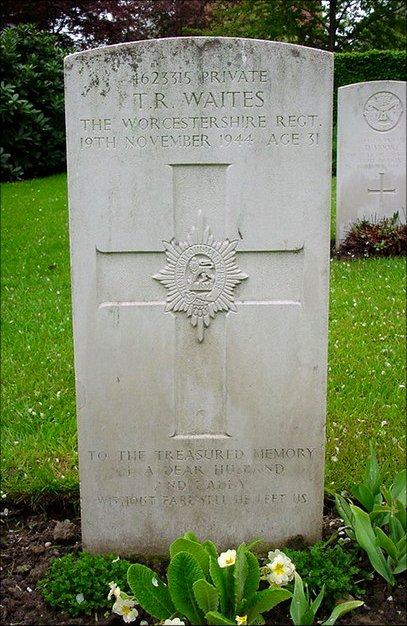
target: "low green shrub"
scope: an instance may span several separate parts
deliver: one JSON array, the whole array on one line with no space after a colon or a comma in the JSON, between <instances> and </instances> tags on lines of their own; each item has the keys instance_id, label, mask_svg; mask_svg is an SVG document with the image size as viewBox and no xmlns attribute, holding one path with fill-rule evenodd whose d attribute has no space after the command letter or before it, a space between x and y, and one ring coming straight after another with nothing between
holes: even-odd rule
<instances>
[{"instance_id":1,"label":"low green shrub","mask_svg":"<svg viewBox=\"0 0 407 626\"><path fill-rule=\"evenodd\" d=\"M310 595L315 598L324 587L325 593L323 604L327 609L332 609L337 601L346 597L363 595L364 590L359 584L363 575L357 564L358 559L356 551L345 549L339 544L328 546L324 543L320 542L300 552L286 547L285 552L294 563L297 571L308 588Z\"/></svg>"},{"instance_id":2,"label":"low green shrub","mask_svg":"<svg viewBox=\"0 0 407 626\"><path fill-rule=\"evenodd\" d=\"M109 582L115 580L124 590L127 586L127 571L130 563L124 559L112 556L93 555L84 551L76 555L70 554L57 558L53 561L47 575L38 582L43 598L48 604L56 609L66 612L75 617L82 615L89 615L98 611L105 611L111 609L111 603L107 597L107 593Z\"/></svg>"}]
</instances>

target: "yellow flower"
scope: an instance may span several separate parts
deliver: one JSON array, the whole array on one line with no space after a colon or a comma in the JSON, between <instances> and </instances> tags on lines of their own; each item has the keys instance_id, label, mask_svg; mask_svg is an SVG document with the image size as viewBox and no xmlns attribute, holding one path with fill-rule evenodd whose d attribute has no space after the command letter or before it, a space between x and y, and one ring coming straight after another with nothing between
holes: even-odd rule
<instances>
[{"instance_id":1,"label":"yellow flower","mask_svg":"<svg viewBox=\"0 0 407 626\"><path fill-rule=\"evenodd\" d=\"M110 587L110 591L108 595L108 599L109 601L114 594L117 600L120 596L121 591L117 584L113 582L108 583Z\"/></svg>"},{"instance_id":2,"label":"yellow flower","mask_svg":"<svg viewBox=\"0 0 407 626\"><path fill-rule=\"evenodd\" d=\"M235 564L236 558L236 550L232 549L230 549L225 552L221 553L221 554L218 558L218 562L220 567L223 568L231 566Z\"/></svg>"},{"instance_id":3,"label":"yellow flower","mask_svg":"<svg viewBox=\"0 0 407 626\"><path fill-rule=\"evenodd\" d=\"M243 615L245 616L236 616L235 620L237 625L238 626L246 626L247 624L247 615Z\"/></svg>"},{"instance_id":4,"label":"yellow flower","mask_svg":"<svg viewBox=\"0 0 407 626\"><path fill-rule=\"evenodd\" d=\"M264 569L266 577L270 584L280 586L286 585L289 582L294 578L295 567L291 560L283 553L278 550L268 552L269 563L267 563Z\"/></svg>"},{"instance_id":5,"label":"yellow flower","mask_svg":"<svg viewBox=\"0 0 407 626\"><path fill-rule=\"evenodd\" d=\"M124 622L129 623L134 621L138 615L138 611L135 607L135 602L130 599L123 599L120 597L118 597L112 608L112 611L117 614L122 616Z\"/></svg>"}]
</instances>

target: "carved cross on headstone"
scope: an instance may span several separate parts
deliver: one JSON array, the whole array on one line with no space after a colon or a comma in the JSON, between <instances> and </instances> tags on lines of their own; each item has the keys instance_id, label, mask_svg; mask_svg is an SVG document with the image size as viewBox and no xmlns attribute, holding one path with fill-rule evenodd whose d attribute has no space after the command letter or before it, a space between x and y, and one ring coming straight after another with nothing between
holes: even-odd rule
<instances>
[{"instance_id":1,"label":"carved cross on headstone","mask_svg":"<svg viewBox=\"0 0 407 626\"><path fill-rule=\"evenodd\" d=\"M118 315L119 307L162 307L162 314L176 316L175 406L175 429L168 435L176 437L229 437L233 429L226 419L228 361L227 338L229 315L239 315L240 307L301 307L303 250L301 243L286 243L269 249L251 250L244 247L244 240L223 239L210 229L206 215L216 206L216 213L224 215L227 202L227 164L190 164L173 166L173 182L174 216L185 214L185 208L191 201L189 194L191 178L197 190L188 230L177 241L171 237L172 233L166 233L162 248L149 251L106 252L97 249L99 284L99 306L111 308ZM146 254L150 257L149 268L155 267L157 271L148 275L145 271ZM168 288L167 294L162 287L157 291L156 280ZM163 268L163 247L166 251L167 265ZM175 232L181 232L175 217ZM142 255L144 263L138 262ZM204 342L204 328L207 328Z\"/></svg>"},{"instance_id":2,"label":"carved cross on headstone","mask_svg":"<svg viewBox=\"0 0 407 626\"><path fill-rule=\"evenodd\" d=\"M396 188L385 189L384 184L384 180L385 172L379 172L379 189L372 189L368 188L368 194L379 194L379 209L382 213L384 206L384 194L389 194L389 193L393 194L396 192Z\"/></svg>"}]
</instances>

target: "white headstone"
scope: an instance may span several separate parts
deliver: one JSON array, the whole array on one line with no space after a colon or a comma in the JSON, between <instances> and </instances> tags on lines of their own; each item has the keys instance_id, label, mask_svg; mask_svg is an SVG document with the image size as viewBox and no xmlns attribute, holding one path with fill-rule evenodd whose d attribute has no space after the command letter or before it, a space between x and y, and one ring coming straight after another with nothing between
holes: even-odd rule
<instances>
[{"instance_id":1,"label":"white headstone","mask_svg":"<svg viewBox=\"0 0 407 626\"><path fill-rule=\"evenodd\" d=\"M323 496L329 245L332 55L314 49L264 41L221 38L180 38L131 43L70 55L66 60L66 92L75 356L77 391L83 544L87 550L126 554L166 552L171 541L188 529L225 547L259 536L278 546L299 535L312 542L321 534Z\"/></svg>"},{"instance_id":2,"label":"white headstone","mask_svg":"<svg viewBox=\"0 0 407 626\"><path fill-rule=\"evenodd\" d=\"M348 85L338 89L337 196L336 232L336 246L344 240L352 224L359 220L366 219L374 223L384 218L390 218L397 212L402 223L406 222L406 83L401 81L375 81Z\"/></svg>"}]
</instances>

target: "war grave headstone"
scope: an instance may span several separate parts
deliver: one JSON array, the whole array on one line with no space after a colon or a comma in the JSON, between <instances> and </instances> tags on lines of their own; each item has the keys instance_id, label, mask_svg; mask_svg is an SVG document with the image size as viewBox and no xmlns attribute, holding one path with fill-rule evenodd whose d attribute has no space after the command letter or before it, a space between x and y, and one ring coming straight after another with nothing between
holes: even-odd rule
<instances>
[{"instance_id":1,"label":"war grave headstone","mask_svg":"<svg viewBox=\"0 0 407 626\"><path fill-rule=\"evenodd\" d=\"M189 529L225 548L258 536L277 546L299 535L311 543L320 537L322 523L327 336L332 78L332 54L316 50L275 42L227 38L181 38L130 43L73 54L66 58L66 102L74 335L83 544L88 551L127 554L156 554L165 552L173 539Z\"/></svg>"},{"instance_id":2,"label":"war grave headstone","mask_svg":"<svg viewBox=\"0 0 407 626\"><path fill-rule=\"evenodd\" d=\"M373 81L344 86L338 89L337 186L336 244L338 246L345 238L352 224L363 219L376 223L384 218L392 218L396 212L401 222L406 223L406 83L402 81Z\"/></svg>"}]
</instances>

